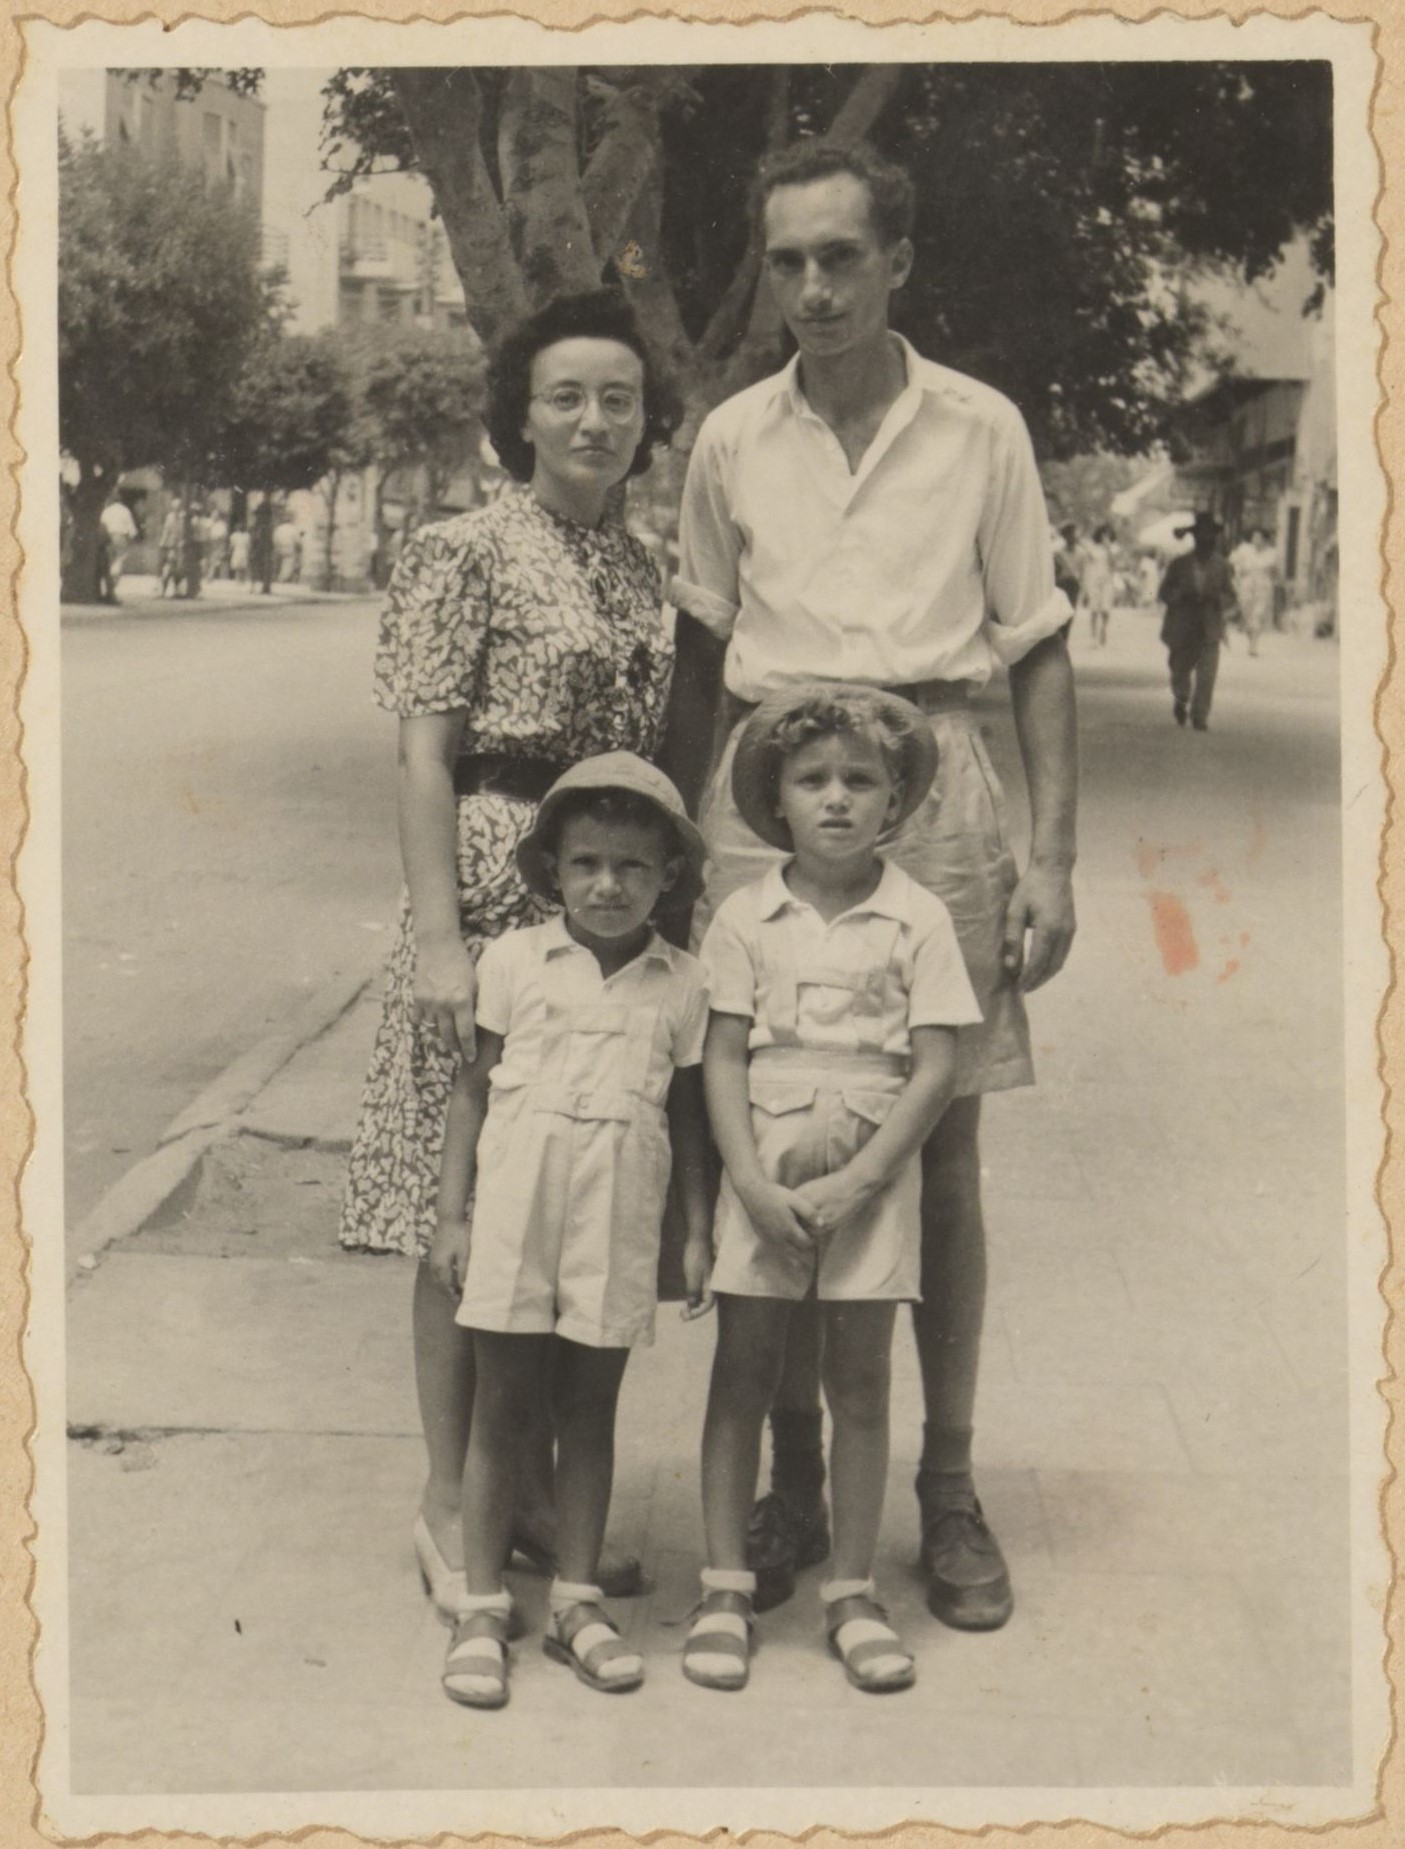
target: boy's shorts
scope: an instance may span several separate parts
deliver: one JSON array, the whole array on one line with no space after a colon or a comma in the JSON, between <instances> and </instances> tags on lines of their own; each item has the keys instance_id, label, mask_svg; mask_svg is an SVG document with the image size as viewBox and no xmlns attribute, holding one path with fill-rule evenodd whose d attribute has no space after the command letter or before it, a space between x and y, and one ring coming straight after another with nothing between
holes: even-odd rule
<instances>
[{"instance_id":1,"label":"boy's shorts","mask_svg":"<svg viewBox=\"0 0 1405 1849\"><path fill-rule=\"evenodd\" d=\"M1028 1022L1019 988L1003 972L1001 958L1005 913L1018 876L1006 835L1003 792L973 714L958 687L936 684L925 702L922 689L908 690L915 703L925 706L939 751L938 774L925 800L892 838L879 844L881 852L947 905L984 1020L958 1029L955 1097L982 1094L1034 1083ZM698 942L713 911L733 891L758 878L785 856L755 835L738 813L731 792L731 767L742 722L735 726L704 798L699 819L710 857L706 895L694 911L694 939Z\"/></svg>"},{"instance_id":2,"label":"boy's shorts","mask_svg":"<svg viewBox=\"0 0 1405 1849\"><path fill-rule=\"evenodd\" d=\"M713 1289L735 1295L801 1300L814 1288L821 1301L912 1300L920 1299L920 1160L915 1156L863 1214L818 1241L814 1252L800 1252L762 1237L754 1228L727 1176L723 1178L715 1222ZM749 1069L753 1132L761 1165L767 1176L790 1188L837 1171L856 1155L886 1118L907 1082L907 1061L878 1055L824 1058L802 1048L758 1051Z\"/></svg>"}]
</instances>

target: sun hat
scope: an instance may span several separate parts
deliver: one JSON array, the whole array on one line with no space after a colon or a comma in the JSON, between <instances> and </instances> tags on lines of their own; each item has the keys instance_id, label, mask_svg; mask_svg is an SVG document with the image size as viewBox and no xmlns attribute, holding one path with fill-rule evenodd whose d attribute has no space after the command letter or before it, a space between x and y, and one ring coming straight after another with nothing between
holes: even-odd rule
<instances>
[{"instance_id":1,"label":"sun hat","mask_svg":"<svg viewBox=\"0 0 1405 1849\"><path fill-rule=\"evenodd\" d=\"M526 885L539 896L554 901L560 899L550 859L554 817L564 799L573 792L613 790L627 792L650 803L667 823L685 863L676 884L660 901L667 909L692 905L702 892L706 848L702 835L688 817L680 794L666 774L631 752L619 751L592 756L572 766L554 782L540 803L532 828L516 847L517 866Z\"/></svg>"},{"instance_id":2,"label":"sun hat","mask_svg":"<svg viewBox=\"0 0 1405 1849\"><path fill-rule=\"evenodd\" d=\"M1222 524L1209 509L1200 509L1195 512L1192 521L1176 527L1177 536L1182 538L1205 532L1216 535L1222 530Z\"/></svg>"},{"instance_id":3,"label":"sun hat","mask_svg":"<svg viewBox=\"0 0 1405 1849\"><path fill-rule=\"evenodd\" d=\"M774 735L779 724L810 702L845 705L858 702L861 713L886 722L900 742L902 788L897 816L888 833L916 811L930 788L937 769L938 751L926 714L906 699L876 686L828 681L790 684L764 698L743 727L734 756L731 781L734 800L744 820L765 842L790 852L794 848L788 825L775 814L780 758Z\"/></svg>"}]
</instances>

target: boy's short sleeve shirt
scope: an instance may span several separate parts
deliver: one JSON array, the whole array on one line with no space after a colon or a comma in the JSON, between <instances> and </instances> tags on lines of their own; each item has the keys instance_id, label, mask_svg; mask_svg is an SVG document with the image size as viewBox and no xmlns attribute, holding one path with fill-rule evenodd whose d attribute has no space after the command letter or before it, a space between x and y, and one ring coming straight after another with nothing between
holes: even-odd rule
<instances>
[{"instance_id":1,"label":"boy's short sleeve shirt","mask_svg":"<svg viewBox=\"0 0 1405 1849\"><path fill-rule=\"evenodd\" d=\"M708 1014L707 992L700 961L654 934L640 956L610 978L604 978L593 953L571 938L560 916L544 924L509 932L485 946L477 965L477 1026L505 1038L503 1066L523 1083L537 1076L549 1022L559 1009L607 1001L656 1010L650 1078L652 1088L665 1093L672 1070L700 1064Z\"/></svg>"},{"instance_id":2,"label":"boy's short sleeve shirt","mask_svg":"<svg viewBox=\"0 0 1405 1849\"><path fill-rule=\"evenodd\" d=\"M971 1025L982 1019L947 907L895 865L885 862L883 876L871 897L827 925L813 908L790 893L779 866L722 902L700 951L713 1011L751 1018L750 1050L778 1044L785 1038L790 982L795 980L795 1033L800 1044L821 1051L852 1054L863 1045L850 989L805 978L829 968L860 978L873 970L882 974L880 1019L866 1025L885 1053L905 1055L911 1051L910 1030L915 1027Z\"/></svg>"}]
</instances>

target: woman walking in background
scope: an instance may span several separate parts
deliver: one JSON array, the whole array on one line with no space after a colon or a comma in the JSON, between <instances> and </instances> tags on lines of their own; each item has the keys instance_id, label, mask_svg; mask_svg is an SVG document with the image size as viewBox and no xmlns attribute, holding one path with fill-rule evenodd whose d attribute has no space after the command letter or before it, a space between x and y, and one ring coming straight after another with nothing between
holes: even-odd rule
<instances>
[{"instance_id":1,"label":"woman walking in background","mask_svg":"<svg viewBox=\"0 0 1405 1849\"><path fill-rule=\"evenodd\" d=\"M549 785L577 759L620 749L651 757L660 742L673 658L656 571L643 545L604 517L608 497L675 429L680 410L622 298L608 290L555 300L508 335L489 368L487 428L505 469L522 485L477 511L414 532L390 585L376 660L376 698L399 717L399 834L407 888L350 1166L340 1234L344 1246L417 1256L413 1319L416 1376L430 1471L413 1535L423 1574L442 1616L453 1617L464 1595L459 1504L474 1385L472 1337L454 1322L458 1302L429 1269L445 1114L458 1060L474 1056L475 961L484 944L508 930L540 922L551 909L522 882L514 853ZM524 1469L512 1547L547 1572L555 1566L549 1430L544 1417ZM606 1593L638 1592L642 1581L637 1561L606 1560L598 1577Z\"/></svg>"}]
</instances>

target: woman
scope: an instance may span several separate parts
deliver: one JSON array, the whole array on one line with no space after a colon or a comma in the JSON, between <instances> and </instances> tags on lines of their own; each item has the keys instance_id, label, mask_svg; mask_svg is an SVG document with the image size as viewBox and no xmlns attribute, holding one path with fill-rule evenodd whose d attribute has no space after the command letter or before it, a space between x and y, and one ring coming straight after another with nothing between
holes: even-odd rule
<instances>
[{"instance_id":1,"label":"woman","mask_svg":"<svg viewBox=\"0 0 1405 1849\"><path fill-rule=\"evenodd\" d=\"M546 789L571 762L621 748L651 757L661 740L673 645L663 626L657 573L643 545L604 518L609 496L675 429L680 411L621 296L606 290L557 299L504 340L489 369L487 427L503 467L524 486L469 514L417 531L407 543L389 589L376 658L376 698L399 716L399 834L407 888L350 1168L340 1238L347 1247L418 1255L413 1317L416 1376L430 1471L414 1535L423 1577L442 1615L451 1616L462 1593L460 1491L473 1391L471 1335L455 1325L456 1300L428 1268L444 1117L457 1057L473 1052L474 961L487 940L549 914L518 876L513 853ZM544 1419L523 1472L513 1546L545 1571L551 1568L550 1435ZM637 1561L602 1566L606 1592L639 1591Z\"/></svg>"},{"instance_id":2,"label":"woman","mask_svg":"<svg viewBox=\"0 0 1405 1849\"><path fill-rule=\"evenodd\" d=\"M1114 599L1116 582L1112 548L1115 541L1115 533L1111 525L1103 524L1096 528L1090 540L1083 548L1083 568L1080 597L1089 614L1091 638L1095 646L1106 646L1109 618Z\"/></svg>"}]
</instances>

